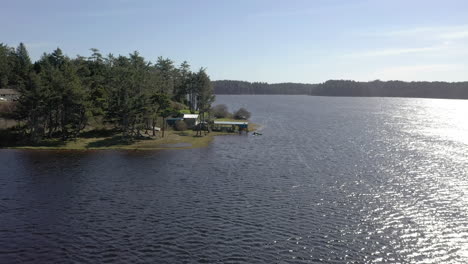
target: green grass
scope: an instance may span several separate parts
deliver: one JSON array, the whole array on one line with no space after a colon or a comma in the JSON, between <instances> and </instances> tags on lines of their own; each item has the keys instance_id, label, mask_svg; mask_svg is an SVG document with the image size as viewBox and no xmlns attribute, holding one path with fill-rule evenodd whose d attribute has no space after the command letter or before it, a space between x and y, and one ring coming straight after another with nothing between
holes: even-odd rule
<instances>
[{"instance_id":1,"label":"green grass","mask_svg":"<svg viewBox=\"0 0 468 264\"><path fill-rule=\"evenodd\" d=\"M127 146L131 145L135 142L132 140L127 139L119 135L109 137L88 142L85 147L87 149L91 149L106 148Z\"/></svg>"},{"instance_id":2,"label":"green grass","mask_svg":"<svg viewBox=\"0 0 468 264\"><path fill-rule=\"evenodd\" d=\"M191 130L183 131L174 131L170 130L165 132L165 137L150 137L130 140L111 130L106 130L102 129L89 131L82 133L79 138L69 140L64 142L59 139L49 139L43 140L35 144L16 144L11 141L7 144L0 145L2 147L20 149L55 150L98 150L115 149L148 150L171 149L178 149L199 148L208 146L215 136L226 135L233 135L236 133L218 132L211 132L207 134L203 132L203 136L195 136L196 132ZM255 124L250 124L250 132L255 130Z\"/></svg>"},{"instance_id":3,"label":"green grass","mask_svg":"<svg viewBox=\"0 0 468 264\"><path fill-rule=\"evenodd\" d=\"M217 121L223 121L238 122L250 122L247 120L242 119L226 118L218 118L214 120Z\"/></svg>"},{"instance_id":4,"label":"green grass","mask_svg":"<svg viewBox=\"0 0 468 264\"><path fill-rule=\"evenodd\" d=\"M119 135L115 135L111 137L96 137L78 138L64 142L59 139L51 139L43 140L35 144L9 144L8 148L26 149L51 150L94 150L117 149L150 150L164 149L195 148L207 146L212 140L214 136L220 134L214 132L202 137L196 137L194 131L184 132L180 132L166 131L164 138L154 138L134 140L128 140Z\"/></svg>"},{"instance_id":5,"label":"green grass","mask_svg":"<svg viewBox=\"0 0 468 264\"><path fill-rule=\"evenodd\" d=\"M191 114L191 111L187 109L183 109L185 110L179 110L179 113L184 114ZM197 114L200 112L198 111L194 111L195 114Z\"/></svg>"}]
</instances>

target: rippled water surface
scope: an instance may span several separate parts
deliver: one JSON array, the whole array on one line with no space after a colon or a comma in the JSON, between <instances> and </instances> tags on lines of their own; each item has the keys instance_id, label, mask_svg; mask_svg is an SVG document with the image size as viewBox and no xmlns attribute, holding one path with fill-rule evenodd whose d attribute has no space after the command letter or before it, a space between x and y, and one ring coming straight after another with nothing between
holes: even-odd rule
<instances>
[{"instance_id":1,"label":"rippled water surface","mask_svg":"<svg viewBox=\"0 0 468 264\"><path fill-rule=\"evenodd\" d=\"M284 96L218 96L218 103L225 103L232 108L245 107L253 113L253 121L262 125L263 136L219 136L209 147L200 149L157 151L100 151L72 152L0 150L0 263L79 263L116 262L143 263L336 263L468 263L468 101L446 100L381 98L343 98Z\"/></svg>"}]
</instances>

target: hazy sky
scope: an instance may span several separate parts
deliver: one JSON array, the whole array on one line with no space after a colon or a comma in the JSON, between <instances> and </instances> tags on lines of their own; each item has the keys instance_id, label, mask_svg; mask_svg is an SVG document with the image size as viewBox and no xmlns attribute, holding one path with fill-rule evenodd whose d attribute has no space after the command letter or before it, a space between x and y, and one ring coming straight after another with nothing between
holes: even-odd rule
<instances>
[{"instance_id":1,"label":"hazy sky","mask_svg":"<svg viewBox=\"0 0 468 264\"><path fill-rule=\"evenodd\" d=\"M468 1L464 0L252 0L173 0L169 1L141 0L77 0L73 1L57 0L0 0L0 42L15 46L20 42L25 42L34 61L44 52L50 52L58 46L69 56L90 54L89 48L99 48L102 53L125 54L138 50L145 58L155 61L158 56L168 57L179 63L186 59L194 69L205 66L213 80L226 79L274 82L297 82L314 83L332 79L352 79L364 81L378 79L461 81L468 80Z\"/></svg>"}]
</instances>

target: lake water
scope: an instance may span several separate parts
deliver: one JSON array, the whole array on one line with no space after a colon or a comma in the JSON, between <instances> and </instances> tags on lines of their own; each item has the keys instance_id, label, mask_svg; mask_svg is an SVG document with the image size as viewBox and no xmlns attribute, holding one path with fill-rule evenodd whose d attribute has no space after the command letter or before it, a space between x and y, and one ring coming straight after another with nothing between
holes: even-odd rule
<instances>
[{"instance_id":1,"label":"lake water","mask_svg":"<svg viewBox=\"0 0 468 264\"><path fill-rule=\"evenodd\" d=\"M118 262L141 263L331 263L468 263L468 101L388 98L341 98L298 96L218 96L217 101L228 105L231 109L243 106L253 113L252 121L262 125L261 136L218 136L209 147L198 149L158 151L44 151L0 150L0 263L93 263Z\"/></svg>"}]
</instances>

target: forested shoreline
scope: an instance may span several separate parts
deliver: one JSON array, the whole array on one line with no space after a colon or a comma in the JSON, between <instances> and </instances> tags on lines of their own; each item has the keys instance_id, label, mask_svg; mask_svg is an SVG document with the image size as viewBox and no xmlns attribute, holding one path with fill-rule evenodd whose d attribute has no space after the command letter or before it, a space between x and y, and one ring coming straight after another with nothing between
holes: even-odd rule
<instances>
[{"instance_id":1,"label":"forested shoreline","mask_svg":"<svg viewBox=\"0 0 468 264\"><path fill-rule=\"evenodd\" d=\"M345 80L330 80L323 83L317 84L285 83L271 84L265 83L225 80L221 81L213 81L215 94L272 94L326 96L345 96L368 97L397 97L430 98L461 99L468 99L468 82L414 82L392 81L381 81L361 82Z\"/></svg>"},{"instance_id":2,"label":"forested shoreline","mask_svg":"<svg viewBox=\"0 0 468 264\"><path fill-rule=\"evenodd\" d=\"M154 136L156 126L164 126L164 119L183 111L197 113L203 118L214 100L213 88L209 77L203 68L195 72L191 71L189 64L185 61L177 67L171 59L159 57L154 64L135 51L127 56L102 55L97 49L91 49L91 53L88 57L82 56L71 58L66 56L59 47L50 53L44 53L40 59L33 63L24 44L20 43L16 49L0 43L0 89L6 88L18 91L20 95L14 103L13 110L1 113L2 117L17 120L18 124L13 130L16 134L15 140L25 140L29 142L37 142L45 138L57 138L64 140L77 137L87 128L108 128L116 131L124 137L132 138L139 137L150 130Z\"/></svg>"},{"instance_id":3,"label":"forested shoreline","mask_svg":"<svg viewBox=\"0 0 468 264\"><path fill-rule=\"evenodd\" d=\"M311 95L326 96L348 96L371 97L398 97L421 98L461 99L468 99L468 82L414 82L392 81L384 81L360 82L345 80L331 80L324 83L320 84L312 91Z\"/></svg>"},{"instance_id":4,"label":"forested shoreline","mask_svg":"<svg viewBox=\"0 0 468 264\"><path fill-rule=\"evenodd\" d=\"M360 82L344 80L331 80L318 84L286 83L270 84L266 83L225 80L212 82L204 68L194 72L186 61L177 66L171 59L160 57L153 63L143 57L136 51L126 56L102 55L98 49L91 49L90 56L67 57L59 47L50 53L44 53L38 61L32 62L24 44L20 43L16 49L0 43L0 89L12 89L20 94L18 99L6 106L3 102L0 117L16 121L17 125L9 130L16 141L38 142L44 139L56 138L63 141L80 136L85 130L96 129L112 130L126 138L143 138L143 134L155 136L157 126L164 128L166 118L183 113L199 113L202 120L209 113L216 94L280 94L330 96L401 97L468 99L468 82L419 82L385 81Z\"/></svg>"},{"instance_id":5,"label":"forested shoreline","mask_svg":"<svg viewBox=\"0 0 468 264\"><path fill-rule=\"evenodd\" d=\"M217 81L212 81L213 85L215 94L287 94L296 95L311 94L313 90L318 85L314 84L288 83L269 84L264 82L249 82L245 81L225 80L219 80Z\"/></svg>"}]
</instances>

